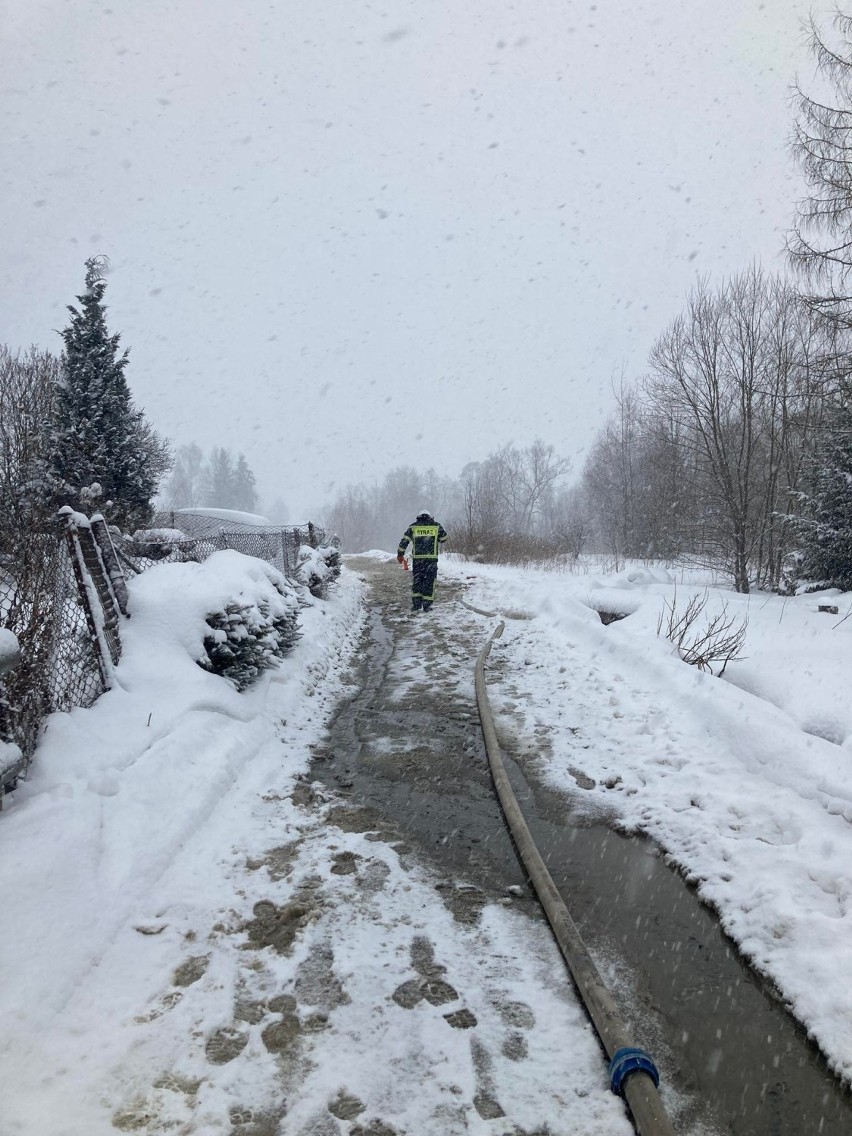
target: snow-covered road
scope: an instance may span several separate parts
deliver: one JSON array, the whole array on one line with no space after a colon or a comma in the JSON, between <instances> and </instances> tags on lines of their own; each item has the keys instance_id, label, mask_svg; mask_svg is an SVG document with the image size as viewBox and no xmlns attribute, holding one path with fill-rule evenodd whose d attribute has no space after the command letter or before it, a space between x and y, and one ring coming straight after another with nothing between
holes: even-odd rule
<instances>
[{"instance_id":1,"label":"snow-covered road","mask_svg":"<svg viewBox=\"0 0 852 1136\"><path fill-rule=\"evenodd\" d=\"M0 1065L3 1136L97 1136L118 1130L244 1136L400 1136L576 1134L627 1136L632 1126L608 1088L604 1061L548 933L508 875L472 889L469 875L490 853L463 831L435 835L456 842L463 856L424 855L394 827L374 824L336 768L320 782L315 776L356 679L366 617L364 581L348 570L330 600L312 602L302 613L303 637L285 664L243 695L193 663L184 612L197 607L201 572L239 579L239 554L218 554L202 566L161 566L131 582L133 612L115 688L91 709L52 718L31 777L0 820L0 968ZM438 604L429 617L405 618L407 577L378 553L371 560L398 599L382 712L416 711L425 691L437 691L448 708L465 762L478 760L464 739L473 708L473 659L494 622L449 599L448 582L477 608L516 616L495 648L488 682L501 733L531 778L566 793L591 815L654 834L715 905L727 929L778 984L837 1067L848 1074L852 1049L852 974L847 897L852 891L852 828L845 784L852 709L837 697L849 672L851 621L832 632L811 598L751 597L750 657L721 681L684 666L655 635L656 617L672 582L646 572L599 579L442 563ZM405 777L429 766L431 748L378 732L359 757ZM605 629L592 609L601 594L632 616ZM707 1132L668 1085L668 1104L692 1136ZM773 1133L767 1115L731 1120L730 1132Z\"/></svg>"},{"instance_id":2,"label":"snow-covered road","mask_svg":"<svg viewBox=\"0 0 852 1136\"><path fill-rule=\"evenodd\" d=\"M532 1133L550 1130L625 1136L632 1130L620 1102L610 1094L598 1046L569 989L548 932L508 905L483 901L466 911L464 880L436 876L378 834L332 820L340 804L304 776L345 682L364 619L362 583L347 572L333 598L303 611L303 639L282 668L243 695L193 664L181 632L181 588L164 565L131 582L133 610L115 688L92 709L53 718L31 777L0 824L0 885L2 889L0 1035L4 1136L96 1136L112 1132L274 1134Z\"/></svg>"}]
</instances>

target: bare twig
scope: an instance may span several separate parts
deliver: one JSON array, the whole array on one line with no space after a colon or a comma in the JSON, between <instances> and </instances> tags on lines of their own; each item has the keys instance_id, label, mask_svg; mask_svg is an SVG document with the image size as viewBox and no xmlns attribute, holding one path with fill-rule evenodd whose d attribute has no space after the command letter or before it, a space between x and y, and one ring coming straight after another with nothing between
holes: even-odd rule
<instances>
[{"instance_id":1,"label":"bare twig","mask_svg":"<svg viewBox=\"0 0 852 1136\"><path fill-rule=\"evenodd\" d=\"M693 595L683 610L678 611L676 592L670 602L666 601L658 620L657 633L666 637L675 647L680 656L684 661L718 677L723 674L729 662L739 657L745 641L748 618L737 619L728 613L727 604L723 603L721 611L707 619L703 627L699 624L709 601L706 590L702 596ZM714 671L714 666L721 663L721 667Z\"/></svg>"}]
</instances>

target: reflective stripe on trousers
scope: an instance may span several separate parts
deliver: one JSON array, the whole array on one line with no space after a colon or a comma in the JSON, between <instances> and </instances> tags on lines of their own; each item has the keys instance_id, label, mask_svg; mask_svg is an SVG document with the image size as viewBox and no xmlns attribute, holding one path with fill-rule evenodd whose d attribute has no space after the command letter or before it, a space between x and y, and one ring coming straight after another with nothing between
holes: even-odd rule
<instances>
[{"instance_id":1,"label":"reflective stripe on trousers","mask_svg":"<svg viewBox=\"0 0 852 1136\"><path fill-rule=\"evenodd\" d=\"M424 559L412 561L412 596L429 602L433 600L438 567L437 559Z\"/></svg>"}]
</instances>

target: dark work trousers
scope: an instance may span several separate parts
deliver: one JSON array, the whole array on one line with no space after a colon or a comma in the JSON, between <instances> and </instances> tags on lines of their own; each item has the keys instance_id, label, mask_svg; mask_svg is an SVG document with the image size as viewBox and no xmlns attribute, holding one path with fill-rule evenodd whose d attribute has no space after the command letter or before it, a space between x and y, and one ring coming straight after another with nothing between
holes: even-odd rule
<instances>
[{"instance_id":1,"label":"dark work trousers","mask_svg":"<svg viewBox=\"0 0 852 1136\"><path fill-rule=\"evenodd\" d=\"M438 569L438 559L413 559L412 564L412 605L415 610L423 609L427 610L433 603L435 583Z\"/></svg>"}]
</instances>

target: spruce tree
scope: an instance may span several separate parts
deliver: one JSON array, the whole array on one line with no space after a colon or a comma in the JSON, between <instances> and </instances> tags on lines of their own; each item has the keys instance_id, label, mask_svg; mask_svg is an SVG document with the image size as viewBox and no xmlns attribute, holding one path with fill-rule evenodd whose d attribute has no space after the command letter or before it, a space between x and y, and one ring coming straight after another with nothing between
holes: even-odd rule
<instances>
[{"instance_id":1,"label":"spruce tree","mask_svg":"<svg viewBox=\"0 0 852 1136\"><path fill-rule=\"evenodd\" d=\"M80 308L69 305L70 323L61 333L64 343L61 373L57 386L52 437L51 467L58 481L57 502L75 507L106 509L111 520L131 528L150 518L152 498L156 489L156 477L150 466L148 448L144 444L145 430L151 431L142 413L134 408L125 375L129 351L119 351L120 334L108 334L104 303L106 258L96 257L86 261L85 292L77 297Z\"/></svg>"},{"instance_id":2,"label":"spruce tree","mask_svg":"<svg viewBox=\"0 0 852 1136\"><path fill-rule=\"evenodd\" d=\"M249 512L254 512L257 506L258 497L255 476L248 464L244 454L239 453L234 473L234 499L236 508Z\"/></svg>"},{"instance_id":3,"label":"spruce tree","mask_svg":"<svg viewBox=\"0 0 852 1136\"><path fill-rule=\"evenodd\" d=\"M216 447L212 450L208 468L208 479L204 498L205 506L227 509L236 508L234 488L236 470L231 452L223 447Z\"/></svg>"},{"instance_id":4,"label":"spruce tree","mask_svg":"<svg viewBox=\"0 0 852 1136\"><path fill-rule=\"evenodd\" d=\"M852 380L845 379L828 416L810 463L809 489L804 496L806 511L798 526L802 542L803 560L801 571L803 578L847 590L852 590Z\"/></svg>"},{"instance_id":5,"label":"spruce tree","mask_svg":"<svg viewBox=\"0 0 852 1136\"><path fill-rule=\"evenodd\" d=\"M174 455L172 470L164 491L164 495L167 508L173 510L196 507L201 504L205 479L207 475L203 452L196 442L178 447Z\"/></svg>"}]
</instances>

